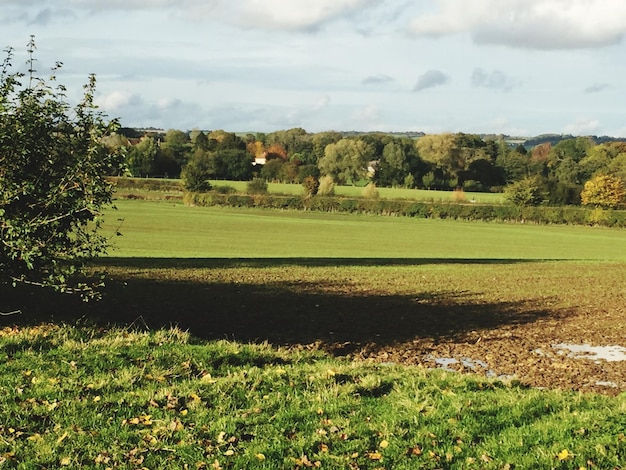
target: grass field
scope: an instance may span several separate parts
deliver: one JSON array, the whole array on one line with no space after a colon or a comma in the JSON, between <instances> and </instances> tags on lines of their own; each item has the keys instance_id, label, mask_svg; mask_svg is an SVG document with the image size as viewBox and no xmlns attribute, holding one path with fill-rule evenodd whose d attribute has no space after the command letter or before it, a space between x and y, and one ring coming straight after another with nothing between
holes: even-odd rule
<instances>
[{"instance_id":1,"label":"grass field","mask_svg":"<svg viewBox=\"0 0 626 470\"><path fill-rule=\"evenodd\" d=\"M118 257L227 258L402 258L410 260L430 259L559 260L626 261L626 231L580 226L551 226L454 221L288 211L209 207L186 207L178 203L120 200L116 202L118 210L107 215L109 234L119 225L124 236L112 239L114 248L110 255Z\"/></svg>"},{"instance_id":2,"label":"grass field","mask_svg":"<svg viewBox=\"0 0 626 470\"><path fill-rule=\"evenodd\" d=\"M110 274L101 302L85 304L76 299L21 288L0 290L3 311L22 309L22 316L0 317L0 468L215 468L302 469L306 468L377 469L623 468L626 456L626 362L581 360L552 351L551 344L566 343L626 346L626 231L584 227L495 224L266 210L185 207L176 202L121 200L105 220L110 234L119 224L123 236L113 238L115 249L92 268ZM456 359L456 374L435 369L440 359Z\"/></svg>"},{"instance_id":3,"label":"grass field","mask_svg":"<svg viewBox=\"0 0 626 470\"><path fill-rule=\"evenodd\" d=\"M442 191L400 188L382 188L377 189L381 198L392 199L405 199L423 201L442 202L451 201L454 196L452 191ZM471 200L478 203L499 204L504 203L504 194L492 193L465 192L466 200ZM273 194L301 195L305 192L301 184L268 183L268 191ZM342 196L358 197L362 196L364 187L354 186L343 186L337 185L335 188L335 194ZM230 186L241 192L245 192L247 187L247 182L243 181L225 181L215 180L210 182L215 186Z\"/></svg>"}]
</instances>

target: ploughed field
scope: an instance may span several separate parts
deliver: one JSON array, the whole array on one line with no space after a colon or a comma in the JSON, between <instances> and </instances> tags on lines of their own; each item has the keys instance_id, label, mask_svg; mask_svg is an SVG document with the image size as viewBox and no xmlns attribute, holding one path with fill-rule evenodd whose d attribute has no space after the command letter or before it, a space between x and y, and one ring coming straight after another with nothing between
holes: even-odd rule
<instances>
[{"instance_id":1,"label":"ploughed field","mask_svg":"<svg viewBox=\"0 0 626 470\"><path fill-rule=\"evenodd\" d=\"M107 227L112 232L119 227L124 236L114 238L115 249L93 268L110 274L102 302L84 305L69 299L53 308L39 299L30 299L31 321L51 317L58 320L84 318L103 323L131 324L153 328L176 325L201 339L226 339L241 342L266 342L295 349L319 349L358 360L439 367L514 380L531 386L592 391L614 394L626 391L626 231L591 227L544 226L413 219L243 209L192 208L165 202L118 201L118 211L108 214ZM574 356L566 347L582 346L611 347L609 358Z\"/></svg>"}]
</instances>

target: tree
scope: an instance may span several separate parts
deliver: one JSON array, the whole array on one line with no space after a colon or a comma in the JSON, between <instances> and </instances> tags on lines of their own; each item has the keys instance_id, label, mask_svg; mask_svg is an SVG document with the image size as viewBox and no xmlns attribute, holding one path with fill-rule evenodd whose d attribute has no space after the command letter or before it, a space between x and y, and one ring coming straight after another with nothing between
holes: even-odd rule
<instances>
[{"instance_id":1,"label":"tree","mask_svg":"<svg viewBox=\"0 0 626 470\"><path fill-rule=\"evenodd\" d=\"M318 166L322 174L331 176L336 181L340 183L350 182L354 185L360 179L366 176L368 164L373 155L373 148L360 139L343 139L336 143L327 145L325 150L324 157L319 161Z\"/></svg>"},{"instance_id":2,"label":"tree","mask_svg":"<svg viewBox=\"0 0 626 470\"><path fill-rule=\"evenodd\" d=\"M394 142L390 142L383 147L382 156L378 163L374 177L375 182L383 186L398 186L403 184L409 170L409 166L406 157L405 149L400 143Z\"/></svg>"},{"instance_id":3,"label":"tree","mask_svg":"<svg viewBox=\"0 0 626 470\"><path fill-rule=\"evenodd\" d=\"M39 78L34 69L35 42L32 36L29 45L28 75L12 71L13 49L8 49L0 71L0 284L26 283L55 289L62 292L79 293L88 298L96 295L96 286L80 280L81 269L86 261L106 252L108 241L100 232L102 210L111 204L113 189L105 176L119 173L121 162L117 155L109 152L102 140L119 126L115 120L107 122L94 103L96 76L90 76L82 98L74 108L66 102L65 87L56 83L55 72L62 65L58 62L48 79Z\"/></svg>"},{"instance_id":4,"label":"tree","mask_svg":"<svg viewBox=\"0 0 626 470\"><path fill-rule=\"evenodd\" d=\"M585 183L584 188L581 194L581 201L583 205L591 205L602 208L614 208L626 201L626 187L622 179L613 175L598 175Z\"/></svg>"},{"instance_id":5,"label":"tree","mask_svg":"<svg viewBox=\"0 0 626 470\"><path fill-rule=\"evenodd\" d=\"M205 192L210 190L212 186L209 180L212 173L212 163L208 154L200 149L197 149L182 171L181 176L185 189L194 192Z\"/></svg>"},{"instance_id":6,"label":"tree","mask_svg":"<svg viewBox=\"0 0 626 470\"><path fill-rule=\"evenodd\" d=\"M518 206L537 206L544 200L545 194L540 179L537 177L528 177L509 185L505 189L505 196L508 201Z\"/></svg>"},{"instance_id":7,"label":"tree","mask_svg":"<svg viewBox=\"0 0 626 470\"><path fill-rule=\"evenodd\" d=\"M141 177L154 176L156 165L156 158L158 151L157 143L151 137L145 136L141 138L140 142L130 148L127 154L127 164L128 170L132 176Z\"/></svg>"}]
</instances>

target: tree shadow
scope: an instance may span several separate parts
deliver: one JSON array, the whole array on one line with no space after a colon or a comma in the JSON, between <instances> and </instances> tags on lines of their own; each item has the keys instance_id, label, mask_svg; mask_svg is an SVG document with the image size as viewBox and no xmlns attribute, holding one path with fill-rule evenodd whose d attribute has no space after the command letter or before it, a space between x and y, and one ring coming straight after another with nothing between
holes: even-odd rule
<instances>
[{"instance_id":1,"label":"tree shadow","mask_svg":"<svg viewBox=\"0 0 626 470\"><path fill-rule=\"evenodd\" d=\"M106 257L98 260L98 266L107 267L120 267L153 269L158 268L166 269L171 268L177 269L198 268L226 268L247 267L260 268L286 266L319 267L338 266L374 267L381 266L408 266L461 264L468 265L481 265L510 264L540 262L545 260L490 258L346 258L300 257L276 258L272 257L264 258L162 258L136 257L129 258L113 257ZM559 261L553 259L549 261Z\"/></svg>"},{"instance_id":2,"label":"tree shadow","mask_svg":"<svg viewBox=\"0 0 626 470\"><path fill-rule=\"evenodd\" d=\"M314 283L303 281L265 283L255 282L204 282L200 281L145 279L123 274L109 279L101 301L85 303L73 297L54 294L44 290L30 291L23 287L2 291L2 310L21 308L25 314L0 318L0 324L35 324L43 322L73 323L81 320L101 326L130 326L154 329L175 326L188 331L195 337L207 340L224 339L255 343L266 342L276 345L289 345L319 343L326 345L348 344L355 349L368 343L383 346L422 338L442 342L462 340L468 333L509 325L529 323L546 316L550 313L521 302L484 302L476 292L420 292L410 295L383 295L350 291L346 286L333 282ZM174 260L126 260L108 260L118 266L135 267L210 267L239 266L240 260L186 260L185 264ZM270 260L255 260L244 261L262 267ZM376 265L399 262L404 260L379 260ZM362 260L344 260L352 265ZM299 262L319 263L319 259ZM414 265L425 260L409 260Z\"/></svg>"}]
</instances>

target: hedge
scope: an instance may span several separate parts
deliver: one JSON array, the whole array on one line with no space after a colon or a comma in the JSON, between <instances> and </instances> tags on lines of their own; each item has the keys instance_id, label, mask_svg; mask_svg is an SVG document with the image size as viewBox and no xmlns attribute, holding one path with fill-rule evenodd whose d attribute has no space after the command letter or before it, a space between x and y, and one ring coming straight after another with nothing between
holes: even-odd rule
<instances>
[{"instance_id":1,"label":"hedge","mask_svg":"<svg viewBox=\"0 0 626 470\"><path fill-rule=\"evenodd\" d=\"M208 206L251 207L290 210L305 210L423 218L548 224L593 225L612 227L626 227L626 210L605 210L571 206L557 207L546 206L526 207L519 207L512 205L488 205L471 203L421 202L405 200L372 199L331 196L316 196L312 197L273 195L221 194L216 191L206 193L185 193L183 200L186 205Z\"/></svg>"}]
</instances>

